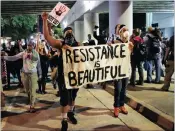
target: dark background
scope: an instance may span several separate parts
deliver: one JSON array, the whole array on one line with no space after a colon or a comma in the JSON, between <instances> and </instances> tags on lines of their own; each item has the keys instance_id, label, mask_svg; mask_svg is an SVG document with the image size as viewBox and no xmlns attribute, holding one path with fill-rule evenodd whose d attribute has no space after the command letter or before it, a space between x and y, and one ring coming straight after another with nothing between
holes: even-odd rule
<instances>
[{"instance_id":1,"label":"dark background","mask_svg":"<svg viewBox=\"0 0 175 131\"><path fill-rule=\"evenodd\" d=\"M146 13L134 13L133 16L133 28L139 28L143 30L144 30L144 29L146 26ZM100 30L108 30L109 26L109 14L107 13L102 13L104 14L99 14L99 24Z\"/></svg>"}]
</instances>

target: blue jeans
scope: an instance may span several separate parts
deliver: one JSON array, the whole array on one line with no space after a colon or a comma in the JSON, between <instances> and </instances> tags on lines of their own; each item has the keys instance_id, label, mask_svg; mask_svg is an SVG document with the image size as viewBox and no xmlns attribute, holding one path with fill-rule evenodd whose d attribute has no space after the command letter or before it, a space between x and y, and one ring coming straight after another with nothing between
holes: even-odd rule
<instances>
[{"instance_id":1,"label":"blue jeans","mask_svg":"<svg viewBox=\"0 0 175 131\"><path fill-rule=\"evenodd\" d=\"M152 60L150 60L149 59L148 64L147 77L147 81L152 82L152 76L153 64L152 66L153 62L152 64L153 61L155 65L156 75L155 82L160 82L161 72L161 59L160 58L156 58Z\"/></svg>"},{"instance_id":2,"label":"blue jeans","mask_svg":"<svg viewBox=\"0 0 175 131\"><path fill-rule=\"evenodd\" d=\"M128 80L130 80L128 78L124 78L119 80L114 81L114 88L115 86L114 95L114 107L119 107L124 106L126 92L126 88L128 84Z\"/></svg>"}]
</instances>

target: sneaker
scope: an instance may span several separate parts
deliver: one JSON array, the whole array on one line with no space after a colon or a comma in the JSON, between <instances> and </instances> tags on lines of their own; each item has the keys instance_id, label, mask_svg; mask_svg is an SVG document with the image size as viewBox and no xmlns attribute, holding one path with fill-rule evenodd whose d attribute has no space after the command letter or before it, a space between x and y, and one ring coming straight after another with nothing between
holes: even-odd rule
<instances>
[{"instance_id":1,"label":"sneaker","mask_svg":"<svg viewBox=\"0 0 175 131\"><path fill-rule=\"evenodd\" d=\"M53 88L56 89L56 84L53 84Z\"/></svg>"},{"instance_id":2,"label":"sneaker","mask_svg":"<svg viewBox=\"0 0 175 131\"><path fill-rule=\"evenodd\" d=\"M153 83L151 81L145 80L147 81L143 81L146 83Z\"/></svg>"},{"instance_id":3,"label":"sneaker","mask_svg":"<svg viewBox=\"0 0 175 131\"><path fill-rule=\"evenodd\" d=\"M152 83L157 84L163 84L159 81L155 81Z\"/></svg>"},{"instance_id":4,"label":"sneaker","mask_svg":"<svg viewBox=\"0 0 175 131\"><path fill-rule=\"evenodd\" d=\"M86 90L87 89L93 89L95 87L91 84L87 84Z\"/></svg>"},{"instance_id":5,"label":"sneaker","mask_svg":"<svg viewBox=\"0 0 175 131\"><path fill-rule=\"evenodd\" d=\"M62 123L61 131L67 131L68 127L68 123L67 120L62 120L61 125Z\"/></svg>"},{"instance_id":6,"label":"sneaker","mask_svg":"<svg viewBox=\"0 0 175 131\"><path fill-rule=\"evenodd\" d=\"M139 81L135 84L138 85L143 85L143 82Z\"/></svg>"},{"instance_id":7,"label":"sneaker","mask_svg":"<svg viewBox=\"0 0 175 131\"><path fill-rule=\"evenodd\" d=\"M42 91L42 94L47 94L47 92L46 91Z\"/></svg>"},{"instance_id":8,"label":"sneaker","mask_svg":"<svg viewBox=\"0 0 175 131\"><path fill-rule=\"evenodd\" d=\"M114 110L114 117L118 117L119 116L120 108L119 107L115 107Z\"/></svg>"},{"instance_id":9,"label":"sneaker","mask_svg":"<svg viewBox=\"0 0 175 131\"><path fill-rule=\"evenodd\" d=\"M42 94L42 91L40 90L36 90L36 93L41 94Z\"/></svg>"},{"instance_id":10,"label":"sneaker","mask_svg":"<svg viewBox=\"0 0 175 131\"><path fill-rule=\"evenodd\" d=\"M161 89L163 91L168 91L169 90L169 86L164 85Z\"/></svg>"},{"instance_id":11,"label":"sneaker","mask_svg":"<svg viewBox=\"0 0 175 131\"><path fill-rule=\"evenodd\" d=\"M20 83L16 86L22 88L23 88L23 84L21 83Z\"/></svg>"},{"instance_id":12,"label":"sneaker","mask_svg":"<svg viewBox=\"0 0 175 131\"><path fill-rule=\"evenodd\" d=\"M122 106L121 108L120 106L120 111L124 114L128 114L128 112L124 106Z\"/></svg>"},{"instance_id":13,"label":"sneaker","mask_svg":"<svg viewBox=\"0 0 175 131\"><path fill-rule=\"evenodd\" d=\"M33 107L30 107L29 112L31 113L35 113L36 111L37 110Z\"/></svg>"},{"instance_id":14,"label":"sneaker","mask_svg":"<svg viewBox=\"0 0 175 131\"><path fill-rule=\"evenodd\" d=\"M133 83L129 83L129 86L135 87L135 84Z\"/></svg>"},{"instance_id":15,"label":"sneaker","mask_svg":"<svg viewBox=\"0 0 175 131\"><path fill-rule=\"evenodd\" d=\"M68 112L67 117L68 115L69 120L73 123L71 124L77 124L77 121L75 117L74 118L74 113L72 112Z\"/></svg>"},{"instance_id":16,"label":"sneaker","mask_svg":"<svg viewBox=\"0 0 175 131\"><path fill-rule=\"evenodd\" d=\"M58 90L56 96L59 97L60 97L60 92Z\"/></svg>"}]
</instances>

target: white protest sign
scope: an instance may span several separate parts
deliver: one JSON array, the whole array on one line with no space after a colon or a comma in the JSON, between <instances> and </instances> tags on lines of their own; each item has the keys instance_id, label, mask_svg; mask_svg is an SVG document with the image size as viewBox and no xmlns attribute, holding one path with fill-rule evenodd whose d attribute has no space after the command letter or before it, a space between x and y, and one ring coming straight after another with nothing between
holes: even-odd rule
<instances>
[{"instance_id":1,"label":"white protest sign","mask_svg":"<svg viewBox=\"0 0 175 131\"><path fill-rule=\"evenodd\" d=\"M74 88L78 88L89 83L95 83L113 80L116 79L121 79L127 77L129 77L130 65L130 52L128 47L128 43L120 43L116 44L112 44L111 46L105 45L90 46L86 46L72 47L72 50L66 49L62 49L63 53L63 59L64 75L66 87L68 89Z\"/></svg>"},{"instance_id":2,"label":"white protest sign","mask_svg":"<svg viewBox=\"0 0 175 131\"><path fill-rule=\"evenodd\" d=\"M48 20L49 22L56 26L59 24L64 17L69 11L70 9L65 5L60 2L53 8L53 10L49 13Z\"/></svg>"}]
</instances>

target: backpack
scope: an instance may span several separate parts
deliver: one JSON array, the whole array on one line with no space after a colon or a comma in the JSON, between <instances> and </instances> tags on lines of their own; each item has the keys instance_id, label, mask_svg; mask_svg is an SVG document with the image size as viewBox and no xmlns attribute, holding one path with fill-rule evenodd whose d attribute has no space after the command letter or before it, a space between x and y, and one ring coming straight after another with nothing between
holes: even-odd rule
<instances>
[{"instance_id":1,"label":"backpack","mask_svg":"<svg viewBox=\"0 0 175 131\"><path fill-rule=\"evenodd\" d=\"M133 52L133 56L136 56L134 57L141 61L144 61L146 59L147 53L146 45L137 41L134 40L134 45Z\"/></svg>"},{"instance_id":2,"label":"backpack","mask_svg":"<svg viewBox=\"0 0 175 131\"><path fill-rule=\"evenodd\" d=\"M153 56L158 53L160 53L160 44L159 40L155 37L153 38L148 35L148 37L151 41L150 48L150 52Z\"/></svg>"}]
</instances>

